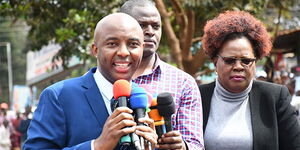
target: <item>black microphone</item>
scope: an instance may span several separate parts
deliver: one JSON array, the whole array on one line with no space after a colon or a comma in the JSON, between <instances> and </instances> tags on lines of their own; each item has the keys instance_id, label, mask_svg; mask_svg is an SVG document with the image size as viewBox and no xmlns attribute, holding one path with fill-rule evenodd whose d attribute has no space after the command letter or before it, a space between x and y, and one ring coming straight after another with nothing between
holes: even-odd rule
<instances>
[{"instance_id":1,"label":"black microphone","mask_svg":"<svg viewBox=\"0 0 300 150\"><path fill-rule=\"evenodd\" d=\"M165 93L160 93L157 97L157 108L160 115L164 117L166 129L167 132L174 130L172 129L172 125L171 118L173 113L174 115L175 111L175 104L172 95L170 93L164 92Z\"/></svg>"}]
</instances>

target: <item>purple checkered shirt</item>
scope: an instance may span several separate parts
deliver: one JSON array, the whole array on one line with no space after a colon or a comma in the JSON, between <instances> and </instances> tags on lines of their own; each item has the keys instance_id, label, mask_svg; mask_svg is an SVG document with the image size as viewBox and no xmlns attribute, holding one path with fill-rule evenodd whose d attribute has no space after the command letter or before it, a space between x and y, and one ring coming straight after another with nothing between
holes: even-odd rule
<instances>
[{"instance_id":1,"label":"purple checkered shirt","mask_svg":"<svg viewBox=\"0 0 300 150\"><path fill-rule=\"evenodd\" d=\"M184 140L187 143L189 150L199 150L204 149L203 132L202 126L203 124L202 105L200 93L197 85L193 77L183 71L160 60L156 54L157 61L156 61L152 74L144 75L140 76L132 81L138 84L146 84L152 88L153 92L158 94L163 92L167 92L171 93L175 101L176 111L172 118L173 130L180 131Z\"/></svg>"}]
</instances>

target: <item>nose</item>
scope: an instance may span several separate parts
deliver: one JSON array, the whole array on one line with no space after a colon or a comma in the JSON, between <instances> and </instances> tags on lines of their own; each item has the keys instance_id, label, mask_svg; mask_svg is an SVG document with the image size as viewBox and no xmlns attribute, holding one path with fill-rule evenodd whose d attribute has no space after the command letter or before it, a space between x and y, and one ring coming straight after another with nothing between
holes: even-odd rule
<instances>
[{"instance_id":1,"label":"nose","mask_svg":"<svg viewBox=\"0 0 300 150\"><path fill-rule=\"evenodd\" d=\"M127 46L125 45L127 44L121 44L119 50L117 51L117 55L123 57L128 57L126 56L130 55L130 53Z\"/></svg>"},{"instance_id":2,"label":"nose","mask_svg":"<svg viewBox=\"0 0 300 150\"><path fill-rule=\"evenodd\" d=\"M146 36L148 36L152 37L154 34L154 30L151 25L147 25L147 26L148 27L144 28L144 32Z\"/></svg>"},{"instance_id":3,"label":"nose","mask_svg":"<svg viewBox=\"0 0 300 150\"><path fill-rule=\"evenodd\" d=\"M239 71L244 70L244 66L242 64L241 60L236 60L236 61L233 66L234 68L234 70Z\"/></svg>"}]
</instances>

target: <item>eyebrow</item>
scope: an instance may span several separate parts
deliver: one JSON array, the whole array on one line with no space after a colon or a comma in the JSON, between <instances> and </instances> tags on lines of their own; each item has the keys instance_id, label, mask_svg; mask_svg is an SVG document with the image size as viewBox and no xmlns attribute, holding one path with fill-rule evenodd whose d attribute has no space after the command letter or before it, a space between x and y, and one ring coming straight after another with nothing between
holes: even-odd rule
<instances>
[{"instance_id":1,"label":"eyebrow","mask_svg":"<svg viewBox=\"0 0 300 150\"><path fill-rule=\"evenodd\" d=\"M105 39L105 41L114 40L118 40L118 38L114 37L107 37L109 38Z\"/></svg>"},{"instance_id":2,"label":"eyebrow","mask_svg":"<svg viewBox=\"0 0 300 150\"><path fill-rule=\"evenodd\" d=\"M141 40L137 38L129 38L130 41L136 41L140 42Z\"/></svg>"},{"instance_id":3,"label":"eyebrow","mask_svg":"<svg viewBox=\"0 0 300 150\"><path fill-rule=\"evenodd\" d=\"M114 37L110 37L105 40L106 41L112 40L115 41L120 40L118 38ZM138 38L129 38L129 41L136 41L140 43L141 43L141 40Z\"/></svg>"}]
</instances>

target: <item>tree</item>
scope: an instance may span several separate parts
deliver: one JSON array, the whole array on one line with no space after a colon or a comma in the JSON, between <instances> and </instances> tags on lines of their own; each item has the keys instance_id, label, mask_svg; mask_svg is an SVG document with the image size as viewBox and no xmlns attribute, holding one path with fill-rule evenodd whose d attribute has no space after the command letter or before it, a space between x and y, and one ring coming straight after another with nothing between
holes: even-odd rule
<instances>
[{"instance_id":1,"label":"tree","mask_svg":"<svg viewBox=\"0 0 300 150\"><path fill-rule=\"evenodd\" d=\"M14 0L2 0L0 8L0 14L17 18L21 16L25 19L30 28L29 36L30 42L25 50L39 50L43 45L47 45L50 40L60 44L63 48L55 58L62 58L66 67L70 56L75 55L84 60L88 58L89 45L92 41L93 31L96 24L103 16L108 14L117 10L125 0L114 0L110 1L102 0L65 0L61 1L57 0L41 0L37 1L27 0L18 1ZM202 69L204 65L206 56L201 48L201 37L203 34L203 28L206 21L216 16L217 14L226 10L244 10L248 11L264 21L273 22L274 18L271 20L266 20L273 17L265 17L264 13L268 10L281 10L275 14L279 14L277 18L282 18L281 14L286 16L291 8L297 0L281 1L283 0L240 0L228 1L218 0L154 0L159 11L162 17L164 33L159 51L166 51L170 53L177 67L193 75ZM273 26L273 23L269 25Z\"/></svg>"},{"instance_id":2,"label":"tree","mask_svg":"<svg viewBox=\"0 0 300 150\"><path fill-rule=\"evenodd\" d=\"M21 85L25 84L26 66L26 54L23 50L26 43L26 39L28 31L26 30L27 28L24 21L20 20L12 22L14 21L10 18L6 17L0 17L1 22L0 25L0 42L10 42L11 46L12 68L13 79L13 83ZM9 97L8 86L8 79L7 58L6 47L1 45L0 50L0 73L1 71L0 78L0 102L8 102Z\"/></svg>"},{"instance_id":3,"label":"tree","mask_svg":"<svg viewBox=\"0 0 300 150\"><path fill-rule=\"evenodd\" d=\"M43 46L47 45L51 40L61 45L62 49L54 59L62 58L64 66L67 66L68 60L74 55L84 60L88 58L89 47L93 36L93 31L97 22L105 15L111 13L116 7L120 5L118 0L108 1L104 0L41 0L37 1L27 0L18 1L14 0L3 0L0 7L0 14L4 16L9 16L13 17L17 20L21 17L25 19L29 27L30 25L29 40L25 51L34 50L38 50Z\"/></svg>"},{"instance_id":4,"label":"tree","mask_svg":"<svg viewBox=\"0 0 300 150\"><path fill-rule=\"evenodd\" d=\"M177 67L187 72L192 75L199 71L200 67L204 65L205 60L205 56L203 50L201 50L201 42L200 42L203 32L202 30L207 20L226 10L244 10L249 12L253 14L258 18L262 18L265 11L270 9L274 10L279 9L280 11L278 17L281 17L281 13L289 14L289 11L296 1L294 0L289 1L273 0L237 0L233 1L211 0L195 0L191 1L187 0L173 0L167 1L159 0L155 0L156 5L162 17L163 23L164 32L167 36L168 44L170 48L170 52L173 59L176 63ZM273 19L268 21L274 21Z\"/></svg>"}]
</instances>

